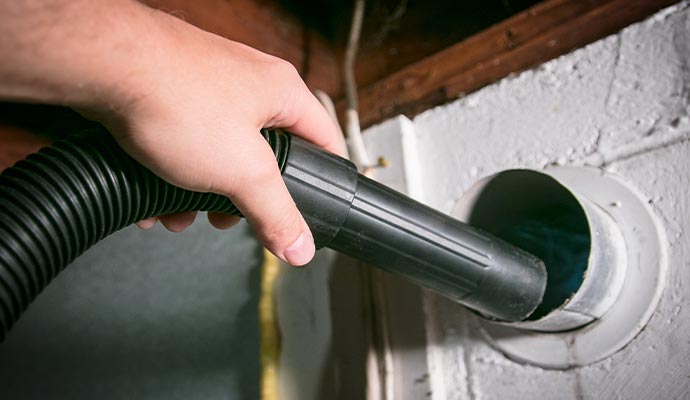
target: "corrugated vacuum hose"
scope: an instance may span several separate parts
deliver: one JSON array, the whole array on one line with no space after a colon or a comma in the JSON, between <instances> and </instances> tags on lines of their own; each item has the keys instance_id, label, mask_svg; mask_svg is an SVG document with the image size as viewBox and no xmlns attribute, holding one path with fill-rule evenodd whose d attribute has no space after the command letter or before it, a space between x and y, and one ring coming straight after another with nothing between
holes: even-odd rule
<instances>
[{"instance_id":1,"label":"corrugated vacuum hose","mask_svg":"<svg viewBox=\"0 0 690 400\"><path fill-rule=\"evenodd\" d=\"M273 150L287 186L312 231L317 248L328 246L395 273L401 274L422 285L456 300L489 317L507 321L525 319L541 301L546 280L543 264L536 258L502 241L433 210L359 174L350 162L319 149L303 140L275 130L263 130L262 134ZM26 308L62 269L91 246L112 233L140 220L169 213L197 210L240 214L227 197L214 194L191 192L166 183L126 154L106 130L93 130L73 136L31 155L0 174L0 339L4 337Z\"/></svg>"}]
</instances>

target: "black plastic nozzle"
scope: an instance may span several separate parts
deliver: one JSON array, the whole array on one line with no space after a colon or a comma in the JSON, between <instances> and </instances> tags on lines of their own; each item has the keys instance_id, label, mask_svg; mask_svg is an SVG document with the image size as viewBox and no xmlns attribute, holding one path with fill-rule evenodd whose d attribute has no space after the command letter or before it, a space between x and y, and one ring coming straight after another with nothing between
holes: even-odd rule
<instances>
[{"instance_id":1,"label":"black plastic nozzle","mask_svg":"<svg viewBox=\"0 0 690 400\"><path fill-rule=\"evenodd\" d=\"M519 321L528 317L541 302L546 283L546 269L539 259L489 234L469 226L368 178L359 174L351 162L326 152L297 137L292 136L282 173L288 189L311 229L317 248L329 247L396 274L402 275L423 286L464 304L488 317L503 321Z\"/></svg>"}]
</instances>

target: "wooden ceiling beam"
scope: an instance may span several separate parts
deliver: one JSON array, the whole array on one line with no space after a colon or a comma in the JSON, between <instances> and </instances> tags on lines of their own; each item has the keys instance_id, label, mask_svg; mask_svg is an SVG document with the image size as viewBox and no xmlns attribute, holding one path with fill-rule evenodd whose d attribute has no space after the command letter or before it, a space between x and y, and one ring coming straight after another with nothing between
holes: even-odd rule
<instances>
[{"instance_id":1,"label":"wooden ceiling beam","mask_svg":"<svg viewBox=\"0 0 690 400\"><path fill-rule=\"evenodd\" d=\"M340 79L333 79L334 72L339 77L339 60L331 45L318 34L303 24L298 18L274 1L266 0L197 0L193 1L181 0L142 0L148 5L171 14L205 30L242 43L291 62L298 70L310 88L323 90L332 95L340 91Z\"/></svg>"}]
</instances>

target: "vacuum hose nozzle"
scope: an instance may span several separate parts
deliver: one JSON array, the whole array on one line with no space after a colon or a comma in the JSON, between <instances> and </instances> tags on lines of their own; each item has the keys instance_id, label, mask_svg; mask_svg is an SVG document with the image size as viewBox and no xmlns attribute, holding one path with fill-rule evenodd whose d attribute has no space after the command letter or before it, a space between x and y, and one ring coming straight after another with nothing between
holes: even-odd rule
<instances>
[{"instance_id":1,"label":"vacuum hose nozzle","mask_svg":"<svg viewBox=\"0 0 690 400\"><path fill-rule=\"evenodd\" d=\"M263 135L273 150L288 189L312 231L317 248L330 247L390 272L402 275L421 285L462 303L488 317L503 321L518 321L527 318L541 302L546 282L545 267L539 259L501 240L432 209L359 174L351 162L322 150L299 138L273 130L262 130ZM176 212L196 210L240 214L228 198L215 194L191 192L166 183L126 154L105 130L80 134L43 149L0 174L0 339L4 336L28 305L63 268L96 242L130 224L154 216Z\"/></svg>"}]
</instances>

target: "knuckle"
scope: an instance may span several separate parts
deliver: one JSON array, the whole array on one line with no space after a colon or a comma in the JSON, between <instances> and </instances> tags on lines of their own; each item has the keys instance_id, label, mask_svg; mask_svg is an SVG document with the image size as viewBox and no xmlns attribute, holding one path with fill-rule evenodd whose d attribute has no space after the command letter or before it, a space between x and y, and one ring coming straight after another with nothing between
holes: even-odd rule
<instances>
[{"instance_id":1,"label":"knuckle","mask_svg":"<svg viewBox=\"0 0 690 400\"><path fill-rule=\"evenodd\" d=\"M287 61L282 59L278 59L277 66L277 68L281 71L286 75L296 77L300 76L295 66L291 63Z\"/></svg>"},{"instance_id":2,"label":"knuckle","mask_svg":"<svg viewBox=\"0 0 690 400\"><path fill-rule=\"evenodd\" d=\"M274 76L282 82L292 82L296 80L301 80L299 73L295 66L291 63L285 60L278 58L274 58L271 63L271 71Z\"/></svg>"}]
</instances>

